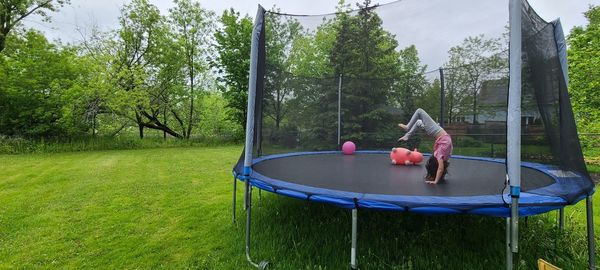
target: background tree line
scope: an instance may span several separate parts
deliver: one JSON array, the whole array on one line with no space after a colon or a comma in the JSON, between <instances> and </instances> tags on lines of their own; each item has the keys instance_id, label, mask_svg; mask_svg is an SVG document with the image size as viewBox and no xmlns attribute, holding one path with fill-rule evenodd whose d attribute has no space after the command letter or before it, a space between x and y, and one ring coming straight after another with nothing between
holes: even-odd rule
<instances>
[{"instance_id":1,"label":"background tree line","mask_svg":"<svg viewBox=\"0 0 600 270\"><path fill-rule=\"evenodd\" d=\"M142 139L148 131L170 137L189 139L194 134L220 134L239 137L243 128L246 94L250 36L252 25L250 18L229 9L219 16L201 7L198 2L189 0L174 0L174 7L164 14L146 0L134 0L120 8L119 29L105 32L94 29L78 44L64 44L48 41L41 32L22 27L21 20L32 14L39 14L48 19L46 12L53 11L68 3L64 1L11 0L0 3L1 42L0 65L0 135L33 138L50 138L92 136L114 136L125 133L135 133Z\"/></svg>"},{"instance_id":2,"label":"background tree line","mask_svg":"<svg viewBox=\"0 0 600 270\"><path fill-rule=\"evenodd\" d=\"M147 134L186 139L196 135L219 134L238 138L242 136L245 120L252 19L231 9L218 16L191 0L174 0L174 7L164 15L147 0L134 0L122 7L117 30L103 32L95 29L78 44L64 44L48 41L40 32L22 27L22 19L36 13L49 20L48 13L70 3L62 0L7 0L0 5L0 135L13 137L48 138L134 134L142 138ZM313 29L306 29L298 18L267 14L267 57L265 75L264 136L280 143L297 140L299 134L309 134L302 139L329 145L336 143L337 131L330 126L337 121L337 89L341 78L344 95L342 107L344 139L366 140L376 144L390 139L383 135L392 132L387 124L398 118L406 118L419 106L439 116L439 78L426 77L427 66L422 63L416 46L399 47L395 36L383 28L381 20L368 0L360 4L358 12L347 12L352 8L341 1L337 13ZM505 39L474 35L448 51L448 60L445 65L446 115L451 122L458 116L468 116L475 124L485 109L478 102L478 95L485 82L505 79L506 61ZM599 9L592 6L586 14L590 25L573 29L569 35L570 89L580 131L599 133L600 116L597 103L600 81L596 75L598 63Z\"/></svg>"}]
</instances>

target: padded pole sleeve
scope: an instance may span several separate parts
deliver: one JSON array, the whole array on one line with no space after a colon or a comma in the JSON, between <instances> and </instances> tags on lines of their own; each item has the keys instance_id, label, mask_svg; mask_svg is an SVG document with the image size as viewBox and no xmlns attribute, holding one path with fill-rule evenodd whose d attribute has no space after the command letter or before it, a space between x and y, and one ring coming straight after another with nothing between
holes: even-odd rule
<instances>
[{"instance_id":1,"label":"padded pole sleeve","mask_svg":"<svg viewBox=\"0 0 600 270\"><path fill-rule=\"evenodd\" d=\"M521 63L522 61L521 56L522 52L521 43L521 0L510 0L510 56L509 65L510 71L508 104L507 127L507 170L510 181L512 196L519 196L521 172L520 170L521 156Z\"/></svg>"},{"instance_id":2,"label":"padded pole sleeve","mask_svg":"<svg viewBox=\"0 0 600 270\"><path fill-rule=\"evenodd\" d=\"M509 5L510 43L509 48L509 74L510 72L507 123L507 171L510 182L511 206L511 249L514 253L518 252L518 217L519 215L518 204L520 193L521 163L521 92L522 36L521 22L522 12L522 0L510 0Z\"/></svg>"},{"instance_id":3,"label":"padded pole sleeve","mask_svg":"<svg viewBox=\"0 0 600 270\"><path fill-rule=\"evenodd\" d=\"M250 67L249 74L248 97L247 113L246 132L245 145L244 168L244 175L249 174L249 170L252 160L253 146L255 111L256 91L258 68L258 55L261 32L263 28L265 11L263 7L259 5L253 28L251 44Z\"/></svg>"}]
</instances>

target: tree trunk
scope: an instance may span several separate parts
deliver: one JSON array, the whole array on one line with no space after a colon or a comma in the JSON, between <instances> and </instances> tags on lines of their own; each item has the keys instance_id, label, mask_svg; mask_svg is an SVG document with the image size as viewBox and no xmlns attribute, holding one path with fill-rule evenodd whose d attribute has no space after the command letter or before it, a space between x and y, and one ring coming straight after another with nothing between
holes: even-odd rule
<instances>
[{"instance_id":1,"label":"tree trunk","mask_svg":"<svg viewBox=\"0 0 600 270\"><path fill-rule=\"evenodd\" d=\"M473 124L477 124L478 120L477 119L477 92L476 89L473 93Z\"/></svg>"},{"instance_id":2,"label":"tree trunk","mask_svg":"<svg viewBox=\"0 0 600 270\"><path fill-rule=\"evenodd\" d=\"M143 110L138 111L141 115L139 117L139 125L143 125L143 127L147 127L148 128L157 130L161 130L174 137L179 138L185 138L182 135L174 131L167 126L158 119L159 116L153 114L149 114L149 113ZM149 121L142 121L142 117L144 117Z\"/></svg>"},{"instance_id":3,"label":"tree trunk","mask_svg":"<svg viewBox=\"0 0 600 270\"><path fill-rule=\"evenodd\" d=\"M5 49L6 39L8 35L9 31L10 33L10 28L4 28L0 30L0 52L1 52Z\"/></svg>"},{"instance_id":4,"label":"tree trunk","mask_svg":"<svg viewBox=\"0 0 600 270\"><path fill-rule=\"evenodd\" d=\"M190 87L190 108L188 126L187 133L186 131L185 137L189 140L191 135L193 122L194 110L194 47L192 46L196 45L192 42L191 51L188 64L189 64L189 68L190 72L189 71Z\"/></svg>"},{"instance_id":5,"label":"tree trunk","mask_svg":"<svg viewBox=\"0 0 600 270\"><path fill-rule=\"evenodd\" d=\"M135 113L137 125L138 125L140 139L143 139L144 137L144 126L140 115L137 110Z\"/></svg>"},{"instance_id":6,"label":"tree trunk","mask_svg":"<svg viewBox=\"0 0 600 270\"><path fill-rule=\"evenodd\" d=\"M142 124L138 123L139 133L140 139L143 139L144 137L144 126Z\"/></svg>"},{"instance_id":7,"label":"tree trunk","mask_svg":"<svg viewBox=\"0 0 600 270\"><path fill-rule=\"evenodd\" d=\"M163 111L163 120L165 127L167 124L167 120L166 107ZM167 139L167 135L166 131L163 131L163 139L165 140Z\"/></svg>"},{"instance_id":8,"label":"tree trunk","mask_svg":"<svg viewBox=\"0 0 600 270\"><path fill-rule=\"evenodd\" d=\"M450 88L449 91L449 103L450 103L448 108L446 108L448 113L448 124L451 124L453 121L453 116L454 98L454 93L453 88Z\"/></svg>"}]
</instances>

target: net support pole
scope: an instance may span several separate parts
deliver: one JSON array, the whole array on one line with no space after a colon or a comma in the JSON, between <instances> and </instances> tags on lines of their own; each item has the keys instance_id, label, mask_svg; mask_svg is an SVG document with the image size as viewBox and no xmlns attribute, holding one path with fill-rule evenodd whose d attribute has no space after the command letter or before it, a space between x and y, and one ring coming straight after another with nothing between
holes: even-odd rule
<instances>
[{"instance_id":1,"label":"net support pole","mask_svg":"<svg viewBox=\"0 0 600 270\"><path fill-rule=\"evenodd\" d=\"M593 204L592 195L588 195L586 199L586 208L587 230L588 251L589 263L589 269L592 270L596 269L595 254L595 244L594 235L593 212Z\"/></svg>"},{"instance_id":2,"label":"net support pole","mask_svg":"<svg viewBox=\"0 0 600 270\"><path fill-rule=\"evenodd\" d=\"M440 78L440 120L439 122L441 127L444 127L445 98L445 91L444 76L444 72L443 68L439 68Z\"/></svg>"},{"instance_id":3,"label":"net support pole","mask_svg":"<svg viewBox=\"0 0 600 270\"><path fill-rule=\"evenodd\" d=\"M350 263L351 269L358 269L356 257L357 234L357 209L353 207L352 212L352 230L351 235L352 233L351 240L351 265Z\"/></svg>"},{"instance_id":4,"label":"net support pole","mask_svg":"<svg viewBox=\"0 0 600 270\"><path fill-rule=\"evenodd\" d=\"M511 223L510 218L506 218L506 270L512 270L513 266L512 252L510 247L511 233L510 229L511 227Z\"/></svg>"},{"instance_id":5,"label":"net support pole","mask_svg":"<svg viewBox=\"0 0 600 270\"><path fill-rule=\"evenodd\" d=\"M256 90L258 75L258 61L259 55L258 55L261 32L263 28L265 9L259 5L252 32L250 62L249 78L248 93L247 114L246 126L245 143L244 170L244 176L249 176L252 161L254 130Z\"/></svg>"},{"instance_id":6,"label":"net support pole","mask_svg":"<svg viewBox=\"0 0 600 270\"><path fill-rule=\"evenodd\" d=\"M250 61L249 80L248 93L247 116L246 128L244 166L243 175L243 179L245 183L244 204L246 211L246 258L251 265L260 269L264 269L268 266L268 262L262 261L258 264L252 261L250 254L250 240L252 196L252 189L250 183L250 177L252 161L254 132L256 91L258 76L259 47L261 34L263 29L265 9L259 5L253 28L251 39L251 48Z\"/></svg>"},{"instance_id":7,"label":"net support pole","mask_svg":"<svg viewBox=\"0 0 600 270\"><path fill-rule=\"evenodd\" d=\"M338 149L341 150L341 98L342 92L341 94L342 84L342 74L339 75L338 84L338 130L337 139Z\"/></svg>"},{"instance_id":8,"label":"net support pole","mask_svg":"<svg viewBox=\"0 0 600 270\"><path fill-rule=\"evenodd\" d=\"M519 214L518 205L520 194L521 164L521 63L522 47L521 32L521 10L522 0L510 0L509 5L509 17L510 35L509 56L510 54L509 65L510 69L507 126L507 171L510 182L511 208L511 237L510 246L513 253L518 253L518 224Z\"/></svg>"}]
</instances>

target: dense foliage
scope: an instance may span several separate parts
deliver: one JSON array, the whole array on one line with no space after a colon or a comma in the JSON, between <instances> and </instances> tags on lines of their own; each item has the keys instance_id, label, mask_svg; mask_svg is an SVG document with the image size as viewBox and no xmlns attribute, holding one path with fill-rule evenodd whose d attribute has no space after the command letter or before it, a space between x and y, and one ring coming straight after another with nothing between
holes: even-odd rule
<instances>
[{"instance_id":1,"label":"dense foliage","mask_svg":"<svg viewBox=\"0 0 600 270\"><path fill-rule=\"evenodd\" d=\"M220 94L209 62L213 54L214 12L203 9L197 2L189 0L177 0L167 15L161 14L158 8L146 0L134 0L122 7L119 22L120 27L113 31L103 32L96 29L80 44L73 46L48 42L41 33L29 30L13 31L8 36L6 50L0 54L0 76L3 82L0 92L0 135L40 139L89 136L116 136L120 134L135 133L142 137L150 130L162 132L164 137L189 138L193 135L200 136L207 133L197 128L204 127L222 132L224 136L237 137L241 134L239 127L231 127L229 119L224 119L216 105L227 106ZM230 126L226 130L213 123L206 123L218 119L225 122L220 126ZM47 7L53 9L64 0Z\"/></svg>"},{"instance_id":2,"label":"dense foliage","mask_svg":"<svg viewBox=\"0 0 600 270\"><path fill-rule=\"evenodd\" d=\"M218 16L192 0L174 0L174 6L165 14L147 0L133 0L122 7L117 30L107 31L94 30L80 44L68 45L48 41L41 33L26 29L18 22L33 13L49 19L45 12L55 10L70 1L11 0L2 2L0 13L11 14L12 21L2 25L11 27L1 33L3 49L0 57L0 136L37 139L132 135L184 138L216 135L241 139L245 127L250 47L252 24L250 17L229 9ZM341 90L341 139L360 140L365 147L394 141L397 131L392 123L409 117L417 107L425 108L435 118L442 114L439 107L441 83L436 71L428 72L415 45L400 45L396 36L387 30L371 2L366 0L354 10L342 1L337 8L337 13L326 16L316 25L307 18L267 13L266 26L265 92L262 101L263 137L277 145L300 147L302 143L330 149L337 144L338 90ZM449 50L443 66L446 96L446 122L478 122L480 117L499 104L481 104L481 89L506 84L507 54L505 35L498 38L480 35L469 37ZM598 63L599 7L592 7L586 14L590 25L573 29L569 36L570 90L580 132L596 133L600 131L597 69Z\"/></svg>"},{"instance_id":3,"label":"dense foliage","mask_svg":"<svg viewBox=\"0 0 600 270\"><path fill-rule=\"evenodd\" d=\"M32 30L9 36L6 49L0 57L0 80L2 84L0 91L0 133L9 136L43 137L64 135L71 136L86 133L89 128L89 117L86 113L88 81L91 72L88 66L89 59L78 56L75 48L61 47L51 43L40 33Z\"/></svg>"},{"instance_id":4,"label":"dense foliage","mask_svg":"<svg viewBox=\"0 0 600 270\"><path fill-rule=\"evenodd\" d=\"M220 19L221 29L214 34L215 41L216 59L212 62L212 66L216 68L219 75L219 80L223 82L219 87L227 101L227 106L230 110L230 118L240 125L245 129L246 117L248 79L248 72L250 64L250 41L252 30L252 24L251 19L247 16L241 17L239 13L232 9L224 11Z\"/></svg>"},{"instance_id":5,"label":"dense foliage","mask_svg":"<svg viewBox=\"0 0 600 270\"><path fill-rule=\"evenodd\" d=\"M575 27L571 32L568 38L569 50L568 49L570 96L580 133L600 133L600 44L600 5L589 9L585 14L589 22L587 26L581 27ZM600 139L597 137L585 137L584 143L590 146L590 148L600 146Z\"/></svg>"}]
</instances>

